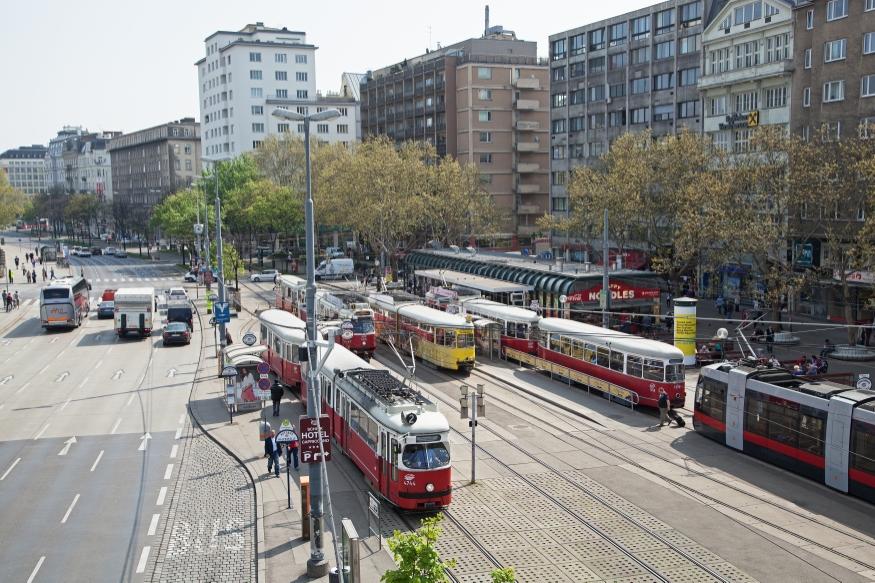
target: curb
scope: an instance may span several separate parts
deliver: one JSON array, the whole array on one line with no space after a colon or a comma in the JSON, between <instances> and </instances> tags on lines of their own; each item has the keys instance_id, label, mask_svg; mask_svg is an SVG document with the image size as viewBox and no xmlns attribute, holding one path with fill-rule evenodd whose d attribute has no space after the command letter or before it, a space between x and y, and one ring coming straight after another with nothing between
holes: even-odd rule
<instances>
[{"instance_id":1,"label":"curb","mask_svg":"<svg viewBox=\"0 0 875 583\"><path fill-rule=\"evenodd\" d=\"M217 445L240 464L246 472L253 486L256 521L255 554L256 552L257 572L256 581L266 582L266 559L264 551L265 546L264 535L264 513L261 501L263 497L261 489L261 482L256 480L247 464L233 451L210 432L204 428L195 408L191 404L196 388L194 383L189 398L189 410L199 429ZM201 315L196 304L192 301L192 306L198 314L198 320L202 338L204 337L204 329ZM199 382L202 362L204 358L203 346L200 351L198 362L198 375L195 379L195 383Z\"/></svg>"}]
</instances>

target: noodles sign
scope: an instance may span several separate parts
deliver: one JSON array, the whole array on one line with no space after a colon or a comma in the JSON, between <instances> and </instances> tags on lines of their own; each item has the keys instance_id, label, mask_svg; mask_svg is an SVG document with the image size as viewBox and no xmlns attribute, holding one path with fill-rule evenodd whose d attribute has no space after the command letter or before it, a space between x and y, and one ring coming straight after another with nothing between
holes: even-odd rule
<instances>
[{"instance_id":1,"label":"noodles sign","mask_svg":"<svg viewBox=\"0 0 875 583\"><path fill-rule=\"evenodd\" d=\"M611 282L609 286L612 301L636 300L641 299L659 299L661 291L657 288L640 288L632 287L620 282ZM567 302L574 303L598 302L600 293L602 286L592 288L567 295Z\"/></svg>"}]
</instances>

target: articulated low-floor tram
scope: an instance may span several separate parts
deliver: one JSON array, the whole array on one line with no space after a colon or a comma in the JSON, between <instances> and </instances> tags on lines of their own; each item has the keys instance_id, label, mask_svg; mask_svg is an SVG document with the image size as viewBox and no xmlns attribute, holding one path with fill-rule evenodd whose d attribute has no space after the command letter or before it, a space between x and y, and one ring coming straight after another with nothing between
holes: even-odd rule
<instances>
[{"instance_id":1,"label":"articulated low-floor tram","mask_svg":"<svg viewBox=\"0 0 875 583\"><path fill-rule=\"evenodd\" d=\"M475 365L474 326L471 319L430 308L419 303L420 299L416 296L402 292L372 293L368 296L368 301L374 312L378 338L387 341L392 340L399 350L407 350L411 340L415 357L431 367L471 372Z\"/></svg>"},{"instance_id":2,"label":"articulated low-floor tram","mask_svg":"<svg viewBox=\"0 0 875 583\"><path fill-rule=\"evenodd\" d=\"M321 411L330 417L331 435L340 447L364 474L371 487L392 504L407 511L430 511L449 505L452 500L452 472L450 458L449 425L438 406L385 370L379 370L342 346L336 343L320 373ZM301 395L305 406L307 397L305 382Z\"/></svg>"},{"instance_id":3,"label":"articulated low-floor tram","mask_svg":"<svg viewBox=\"0 0 875 583\"><path fill-rule=\"evenodd\" d=\"M702 367L697 384L693 424L696 431L707 437L758 458L821 482L832 488L875 502L875 391L858 389L830 382L810 381L794 375L784 369L768 367L752 361L742 361L738 363L720 363Z\"/></svg>"}]
</instances>

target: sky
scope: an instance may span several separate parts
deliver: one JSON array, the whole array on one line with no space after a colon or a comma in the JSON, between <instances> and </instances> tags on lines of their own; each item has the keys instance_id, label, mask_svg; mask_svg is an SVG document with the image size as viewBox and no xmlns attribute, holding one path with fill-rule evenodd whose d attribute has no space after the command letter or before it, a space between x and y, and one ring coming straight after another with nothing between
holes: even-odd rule
<instances>
[{"instance_id":1,"label":"sky","mask_svg":"<svg viewBox=\"0 0 875 583\"><path fill-rule=\"evenodd\" d=\"M5 0L0 21L0 68L4 80L0 98L0 151L25 145L46 144L65 125L83 126L91 131L135 131L184 117L198 117L198 78L194 63L205 55L204 38L218 30L238 30L252 22L306 32L308 43L319 47L316 56L317 89L339 92L342 72L365 73L423 53L428 46L446 45L483 35L485 3L455 0L433 2L338 0L329 3L264 0L232 1L151 0L147 2L126 0ZM545 5L529 0L490 1L490 24L514 31L519 39L537 42L540 56L547 56L549 35L654 4L655 0L552 2Z\"/></svg>"}]
</instances>

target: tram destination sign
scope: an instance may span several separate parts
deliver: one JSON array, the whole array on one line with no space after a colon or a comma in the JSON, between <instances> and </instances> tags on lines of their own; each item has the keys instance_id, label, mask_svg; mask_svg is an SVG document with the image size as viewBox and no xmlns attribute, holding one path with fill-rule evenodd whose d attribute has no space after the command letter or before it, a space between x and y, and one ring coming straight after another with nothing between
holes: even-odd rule
<instances>
[{"instance_id":1,"label":"tram destination sign","mask_svg":"<svg viewBox=\"0 0 875 583\"><path fill-rule=\"evenodd\" d=\"M299 418L300 454L302 463L318 463L322 461L319 442L321 434L322 447L325 455L324 461L331 461L331 456L329 430L330 424L328 415L324 415L317 419L313 419L303 416Z\"/></svg>"}]
</instances>

